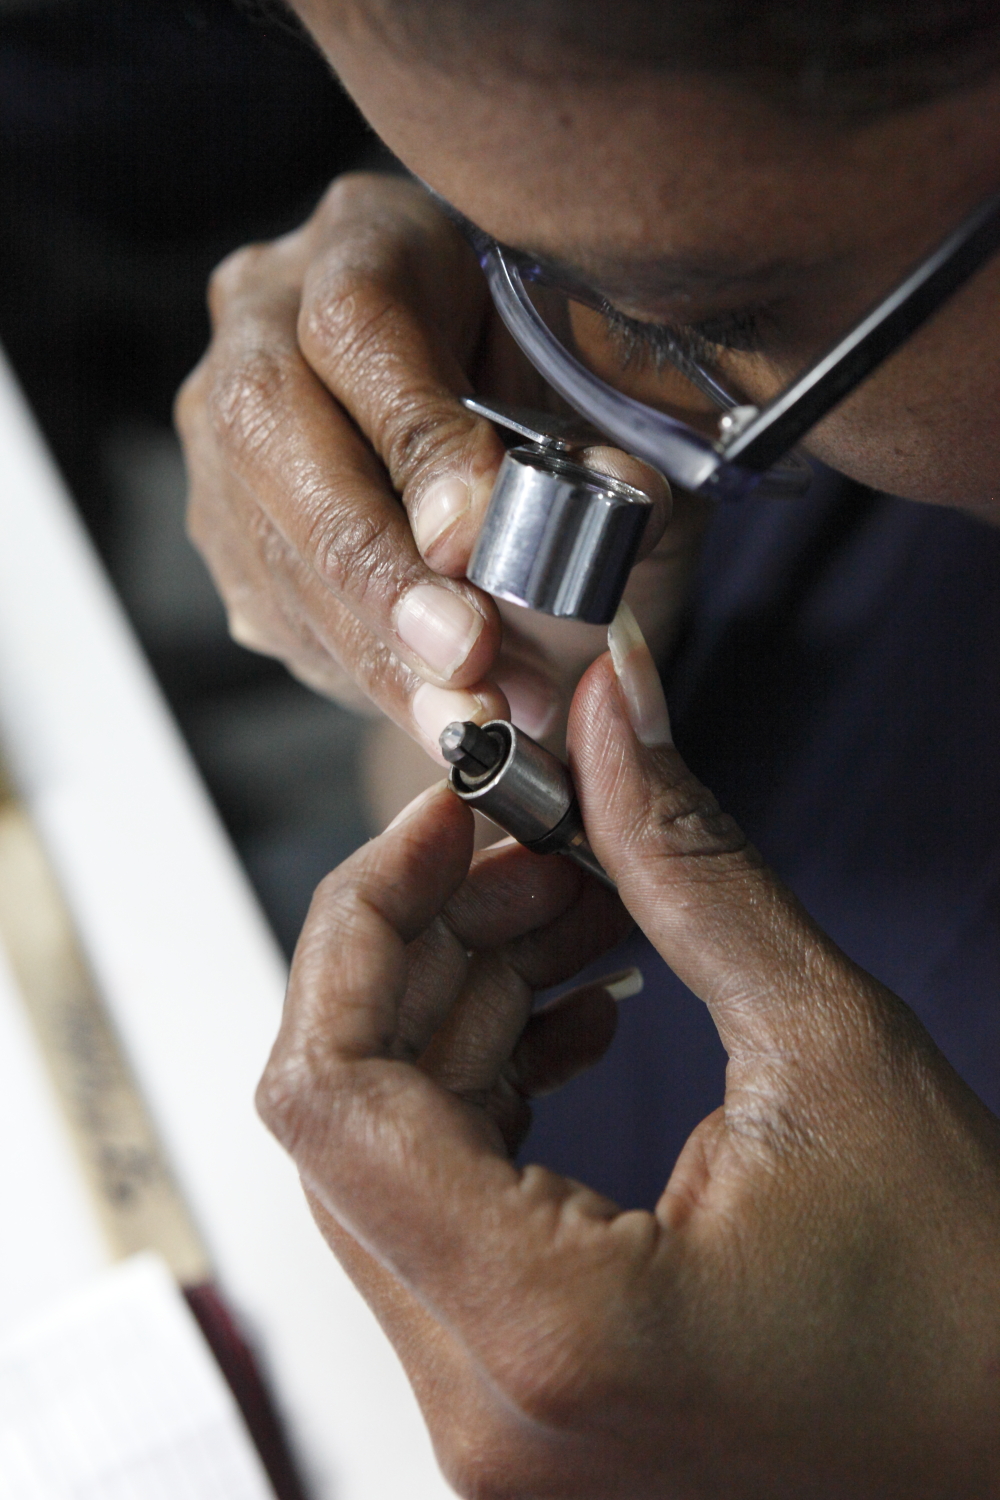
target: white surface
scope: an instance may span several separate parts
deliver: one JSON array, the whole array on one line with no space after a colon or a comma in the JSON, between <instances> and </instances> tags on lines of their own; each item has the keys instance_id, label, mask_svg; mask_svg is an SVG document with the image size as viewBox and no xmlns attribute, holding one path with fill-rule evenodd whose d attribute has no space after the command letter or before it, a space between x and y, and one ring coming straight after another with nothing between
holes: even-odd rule
<instances>
[{"instance_id":1,"label":"white surface","mask_svg":"<svg viewBox=\"0 0 1000 1500\"><path fill-rule=\"evenodd\" d=\"M0 1143L0 1201L4 1228L0 1238L0 1340L17 1324L107 1265L108 1255L96 1218L91 1210L68 1131L64 1128L45 1066L34 1039L15 980L0 949Z\"/></svg>"},{"instance_id":2,"label":"white surface","mask_svg":"<svg viewBox=\"0 0 1000 1500\"><path fill-rule=\"evenodd\" d=\"M46 839L98 979L225 1287L260 1345L321 1500L440 1500L451 1493L437 1471L415 1402L385 1338L319 1238L305 1207L293 1169L254 1116L252 1094L276 1028L284 979L283 964L117 604L5 365L0 360L0 734L16 777Z\"/></svg>"},{"instance_id":3,"label":"white surface","mask_svg":"<svg viewBox=\"0 0 1000 1500\"><path fill-rule=\"evenodd\" d=\"M274 1500L274 1495L234 1401L185 1302L161 1259L148 1253L119 1264L0 1343L0 1493L8 1500L175 1500Z\"/></svg>"}]
</instances>

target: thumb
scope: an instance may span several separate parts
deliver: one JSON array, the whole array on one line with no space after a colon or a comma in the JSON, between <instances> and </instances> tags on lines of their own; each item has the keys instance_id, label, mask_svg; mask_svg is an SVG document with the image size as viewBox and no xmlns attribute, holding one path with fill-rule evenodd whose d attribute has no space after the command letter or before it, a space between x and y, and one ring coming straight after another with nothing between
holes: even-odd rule
<instances>
[{"instance_id":1,"label":"thumb","mask_svg":"<svg viewBox=\"0 0 1000 1500\"><path fill-rule=\"evenodd\" d=\"M735 822L688 769L672 744L668 713L658 674L632 613L623 605L609 632L610 655L601 656L581 679L571 710L568 745L584 819L595 852L616 881L625 906L676 975L709 1006L730 1057L765 1053L776 1059L805 1041L812 1056L824 1037L840 1052L845 1032L870 1031L873 1000L888 993L843 955L766 865Z\"/></svg>"}]
</instances>

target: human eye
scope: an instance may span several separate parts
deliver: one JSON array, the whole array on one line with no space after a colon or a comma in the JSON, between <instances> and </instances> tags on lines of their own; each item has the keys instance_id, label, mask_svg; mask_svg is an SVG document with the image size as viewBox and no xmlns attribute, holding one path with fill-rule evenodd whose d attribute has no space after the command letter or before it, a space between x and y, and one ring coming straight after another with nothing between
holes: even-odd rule
<instances>
[{"instance_id":1,"label":"human eye","mask_svg":"<svg viewBox=\"0 0 1000 1500\"><path fill-rule=\"evenodd\" d=\"M701 344L715 350L723 349L734 352L749 353L761 353L765 343L765 334L775 320L771 308L761 308L735 310L708 317L691 326L689 332L697 338Z\"/></svg>"},{"instance_id":2,"label":"human eye","mask_svg":"<svg viewBox=\"0 0 1000 1500\"><path fill-rule=\"evenodd\" d=\"M606 305L604 314L608 330L625 367L640 361L650 361L658 371L668 365L712 365L722 350L756 353L763 347L763 318L760 310L749 309L716 314L689 325L663 324L636 319Z\"/></svg>"}]
</instances>

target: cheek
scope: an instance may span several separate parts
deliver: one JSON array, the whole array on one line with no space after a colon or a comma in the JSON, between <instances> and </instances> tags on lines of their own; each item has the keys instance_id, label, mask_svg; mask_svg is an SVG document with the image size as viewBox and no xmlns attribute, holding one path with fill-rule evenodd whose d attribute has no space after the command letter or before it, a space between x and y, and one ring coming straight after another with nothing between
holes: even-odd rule
<instances>
[{"instance_id":1,"label":"cheek","mask_svg":"<svg viewBox=\"0 0 1000 1500\"><path fill-rule=\"evenodd\" d=\"M964 289L812 432L803 445L810 453L844 474L874 488L912 500L974 510L998 522L1000 516L1000 267L992 266ZM774 384L762 374L760 396L773 394Z\"/></svg>"},{"instance_id":2,"label":"cheek","mask_svg":"<svg viewBox=\"0 0 1000 1500\"><path fill-rule=\"evenodd\" d=\"M993 512L1000 521L1000 446L997 442L997 413L1000 408L1000 368L995 364L986 371L952 363L929 364L901 355L896 363L877 373L810 435L805 445L810 453L841 472L873 488L916 501Z\"/></svg>"}]
</instances>

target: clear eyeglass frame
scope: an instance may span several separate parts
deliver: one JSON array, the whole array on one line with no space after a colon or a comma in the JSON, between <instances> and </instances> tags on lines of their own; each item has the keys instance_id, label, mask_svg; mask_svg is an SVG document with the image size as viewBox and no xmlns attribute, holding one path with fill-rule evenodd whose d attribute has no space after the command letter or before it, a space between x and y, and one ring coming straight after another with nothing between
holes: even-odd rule
<instances>
[{"instance_id":1,"label":"clear eyeglass frame","mask_svg":"<svg viewBox=\"0 0 1000 1500\"><path fill-rule=\"evenodd\" d=\"M716 405L721 414L715 437L614 388L576 357L540 312L530 292L534 286L552 286L569 300L607 314L612 306L595 290L554 277L541 265L483 233L432 191L432 196L462 230L478 255L496 310L522 352L545 380L572 408L617 445L657 467L673 483L694 493L735 500L751 494L790 497L803 493L812 478L809 466L793 449L800 439L901 345L1000 248L1000 192L988 198L827 351L762 408L739 404L708 369L688 358L680 348L665 353L680 372Z\"/></svg>"}]
</instances>

